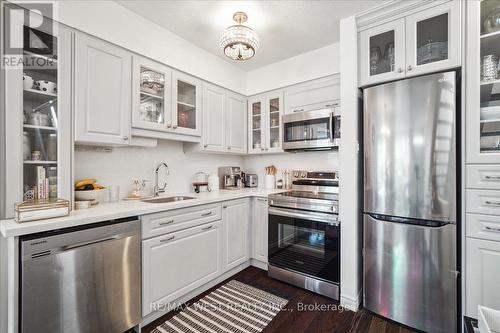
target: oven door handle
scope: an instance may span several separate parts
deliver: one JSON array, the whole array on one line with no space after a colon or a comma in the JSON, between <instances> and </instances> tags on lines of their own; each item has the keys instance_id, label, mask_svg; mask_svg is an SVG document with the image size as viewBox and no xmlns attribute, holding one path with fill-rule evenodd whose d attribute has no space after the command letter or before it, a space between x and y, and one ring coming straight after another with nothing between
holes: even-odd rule
<instances>
[{"instance_id":1,"label":"oven door handle","mask_svg":"<svg viewBox=\"0 0 500 333\"><path fill-rule=\"evenodd\" d=\"M310 220L329 224L330 225L338 226L339 222L337 216L338 215L324 213L312 212L305 212L297 210L272 207L269 207L268 211L269 215L273 215L287 217L298 218L306 220Z\"/></svg>"}]
</instances>

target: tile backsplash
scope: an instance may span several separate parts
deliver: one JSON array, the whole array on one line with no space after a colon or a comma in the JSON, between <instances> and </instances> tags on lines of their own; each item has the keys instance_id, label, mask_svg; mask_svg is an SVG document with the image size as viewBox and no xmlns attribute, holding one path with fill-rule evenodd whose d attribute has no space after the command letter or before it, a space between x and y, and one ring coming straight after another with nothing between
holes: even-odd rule
<instances>
[{"instance_id":1,"label":"tile backsplash","mask_svg":"<svg viewBox=\"0 0 500 333\"><path fill-rule=\"evenodd\" d=\"M120 185L120 197L127 196L131 189L133 179L147 179L151 188L154 184L154 172L157 165L163 161L169 166L170 174L166 176L167 184L166 192L171 194L192 192L191 180L194 174L199 171L210 173L217 172L218 166L241 166L245 172L258 174L260 187L264 187L264 167L270 165L276 165L279 179L282 169L333 170L339 170L338 152L319 152L287 153L268 155L236 156L205 153L185 153L181 142L168 141L159 141L158 146L153 148L133 147L113 148L111 152L97 151L75 151L75 179L96 178L100 184L105 186L114 185ZM160 174L161 179L165 179L165 174Z\"/></svg>"}]
</instances>

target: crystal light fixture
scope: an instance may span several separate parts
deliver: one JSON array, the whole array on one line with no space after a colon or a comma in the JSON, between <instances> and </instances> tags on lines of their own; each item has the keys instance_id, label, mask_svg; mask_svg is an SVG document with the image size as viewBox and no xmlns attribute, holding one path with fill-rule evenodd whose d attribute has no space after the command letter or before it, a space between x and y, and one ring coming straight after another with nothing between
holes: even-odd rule
<instances>
[{"instance_id":1,"label":"crystal light fixture","mask_svg":"<svg viewBox=\"0 0 500 333\"><path fill-rule=\"evenodd\" d=\"M233 16L233 20L238 24L226 28L220 39L220 46L223 50L225 55L233 60L242 61L252 58L255 54L259 46L259 40L257 34L250 28L241 24L247 21L247 15L243 12L236 12Z\"/></svg>"}]
</instances>

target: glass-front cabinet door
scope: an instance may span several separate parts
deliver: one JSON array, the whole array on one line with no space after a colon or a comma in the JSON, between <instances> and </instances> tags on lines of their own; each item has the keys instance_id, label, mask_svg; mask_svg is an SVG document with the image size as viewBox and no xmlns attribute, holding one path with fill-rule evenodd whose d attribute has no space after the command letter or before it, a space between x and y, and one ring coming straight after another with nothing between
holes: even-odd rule
<instances>
[{"instance_id":1,"label":"glass-front cabinet door","mask_svg":"<svg viewBox=\"0 0 500 333\"><path fill-rule=\"evenodd\" d=\"M146 58L134 55L133 60L133 90L132 127L142 129L150 130L165 131L173 127L171 116L171 78L172 72L170 68Z\"/></svg>"},{"instance_id":2,"label":"glass-front cabinet door","mask_svg":"<svg viewBox=\"0 0 500 333\"><path fill-rule=\"evenodd\" d=\"M467 2L467 61L468 75L466 76L467 104L466 138L467 142L467 163L500 163L500 36L500 0L485 0Z\"/></svg>"},{"instance_id":3,"label":"glass-front cabinet door","mask_svg":"<svg viewBox=\"0 0 500 333\"><path fill-rule=\"evenodd\" d=\"M248 122L249 126L249 141L249 148L248 150L250 154L254 153L259 154L265 152L265 146L264 135L265 131L263 129L263 112L265 101L262 96L259 96L248 99L249 118Z\"/></svg>"},{"instance_id":4,"label":"glass-front cabinet door","mask_svg":"<svg viewBox=\"0 0 500 333\"><path fill-rule=\"evenodd\" d=\"M71 136L71 50L72 32L64 27L45 19L50 23L37 28L32 28L21 22L15 22L15 16L11 22L18 25L19 29L11 29L11 38L18 41L10 45L23 45L23 48L5 50L11 59L18 59L23 61L16 63L5 64L6 94L6 153L7 157L6 168L6 217L14 217L14 204L22 201L35 200L65 199L70 200L72 191L71 160L72 145ZM6 5L6 11L11 10Z\"/></svg>"},{"instance_id":5,"label":"glass-front cabinet door","mask_svg":"<svg viewBox=\"0 0 500 333\"><path fill-rule=\"evenodd\" d=\"M202 92L201 87L201 81L195 78L180 72L174 71L172 75L173 102L172 111L172 127L175 133L188 135L201 136L201 96Z\"/></svg>"},{"instance_id":6,"label":"glass-front cabinet door","mask_svg":"<svg viewBox=\"0 0 500 333\"><path fill-rule=\"evenodd\" d=\"M384 81L388 81L404 77L405 46L404 41L405 22L403 18L369 29L360 32L360 80L362 86Z\"/></svg>"},{"instance_id":7,"label":"glass-front cabinet door","mask_svg":"<svg viewBox=\"0 0 500 333\"><path fill-rule=\"evenodd\" d=\"M461 34L460 23L460 1L450 1L445 3L406 17L406 75L414 75L437 71L447 68L457 67L460 66L460 38Z\"/></svg>"},{"instance_id":8,"label":"glass-front cabinet door","mask_svg":"<svg viewBox=\"0 0 500 333\"><path fill-rule=\"evenodd\" d=\"M282 129L281 116L283 113L283 91L278 92L269 94L265 101L267 104L267 110L266 115L267 119L266 134L266 148L265 148L267 152L282 152L281 143L281 137Z\"/></svg>"}]
</instances>

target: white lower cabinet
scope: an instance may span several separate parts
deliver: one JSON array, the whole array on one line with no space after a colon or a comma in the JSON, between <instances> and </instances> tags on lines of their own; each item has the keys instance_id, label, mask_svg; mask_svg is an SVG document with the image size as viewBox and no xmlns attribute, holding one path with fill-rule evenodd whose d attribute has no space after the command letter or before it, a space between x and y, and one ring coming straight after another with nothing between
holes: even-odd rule
<instances>
[{"instance_id":1,"label":"white lower cabinet","mask_svg":"<svg viewBox=\"0 0 500 333\"><path fill-rule=\"evenodd\" d=\"M477 306L480 305L496 309L500 309L500 290L499 286L500 276L500 242L489 241L471 238L467 238L466 245L466 259L467 263L466 272L466 315L477 319Z\"/></svg>"},{"instance_id":2,"label":"white lower cabinet","mask_svg":"<svg viewBox=\"0 0 500 333\"><path fill-rule=\"evenodd\" d=\"M252 258L260 261L266 263L268 262L268 200L265 198L254 198L253 213L252 229L253 235L253 245Z\"/></svg>"},{"instance_id":3,"label":"white lower cabinet","mask_svg":"<svg viewBox=\"0 0 500 333\"><path fill-rule=\"evenodd\" d=\"M220 273L220 252L221 236L220 221L206 224L153 238L142 242L143 262L143 296L142 311L144 316L156 310L168 310L167 305L171 302L217 277Z\"/></svg>"},{"instance_id":4,"label":"white lower cabinet","mask_svg":"<svg viewBox=\"0 0 500 333\"><path fill-rule=\"evenodd\" d=\"M249 259L249 199L238 199L229 201L223 202L222 211L223 233L223 242L222 246L223 260L223 270L226 271L231 269L245 262Z\"/></svg>"}]
</instances>

